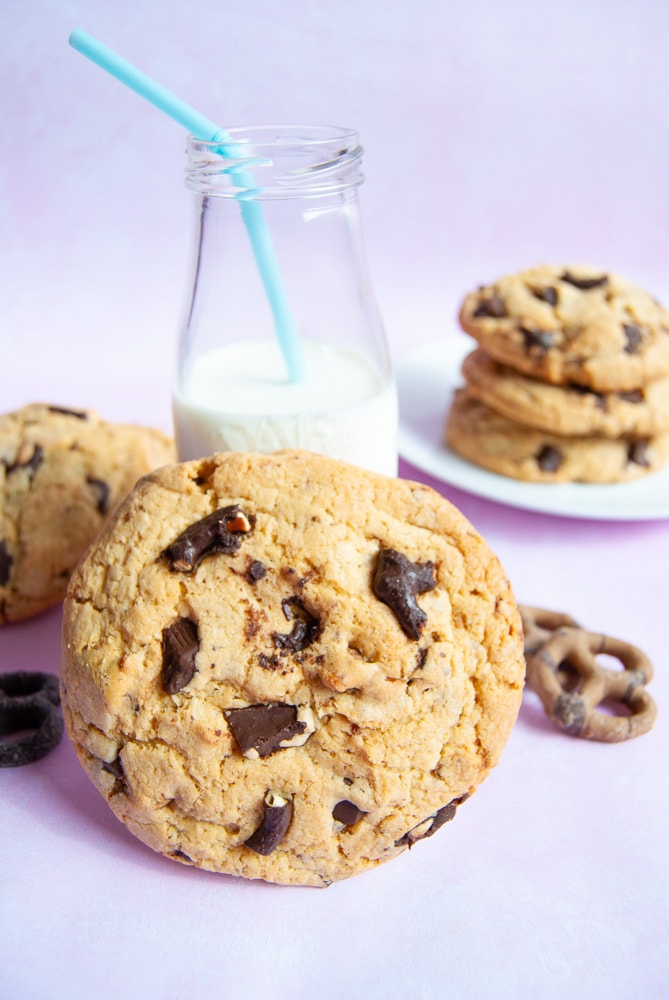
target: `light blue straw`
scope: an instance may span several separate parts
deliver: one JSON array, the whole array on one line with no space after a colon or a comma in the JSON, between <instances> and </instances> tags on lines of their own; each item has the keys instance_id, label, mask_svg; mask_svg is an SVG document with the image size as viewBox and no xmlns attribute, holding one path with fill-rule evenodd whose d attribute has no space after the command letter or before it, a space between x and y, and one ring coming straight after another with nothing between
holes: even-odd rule
<instances>
[{"instance_id":1,"label":"light blue straw","mask_svg":"<svg viewBox=\"0 0 669 1000\"><path fill-rule=\"evenodd\" d=\"M72 47L186 128L195 138L210 142L231 140L229 133L174 95L150 77L81 29L76 29L70 35L69 42ZM303 378L303 361L301 347L289 310L273 245L260 206L255 200L241 197L239 201L241 213L248 233L254 255L273 315L276 332L290 381L297 382ZM240 170L237 175L247 187L251 187L249 175ZM223 156L227 155L224 145L216 151Z\"/></svg>"}]
</instances>

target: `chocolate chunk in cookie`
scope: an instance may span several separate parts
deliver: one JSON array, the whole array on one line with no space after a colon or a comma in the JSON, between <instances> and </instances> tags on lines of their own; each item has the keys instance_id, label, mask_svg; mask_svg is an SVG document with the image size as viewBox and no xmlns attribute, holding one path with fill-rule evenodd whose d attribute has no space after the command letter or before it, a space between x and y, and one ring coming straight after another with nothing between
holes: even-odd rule
<instances>
[{"instance_id":1,"label":"chocolate chunk in cookie","mask_svg":"<svg viewBox=\"0 0 669 1000\"><path fill-rule=\"evenodd\" d=\"M110 489L108 484L103 480L89 475L86 480L88 484L92 487L96 495L97 500L96 504L98 512L104 516L109 513L110 501Z\"/></svg>"},{"instance_id":2,"label":"chocolate chunk in cookie","mask_svg":"<svg viewBox=\"0 0 669 1000\"><path fill-rule=\"evenodd\" d=\"M87 411L63 407L61 406L51 405L47 408L51 413L59 415L71 417L83 421L89 420L91 414Z\"/></svg>"},{"instance_id":3,"label":"chocolate chunk in cookie","mask_svg":"<svg viewBox=\"0 0 669 1000\"><path fill-rule=\"evenodd\" d=\"M547 303L553 307L557 305L558 299L558 294L557 289L553 286L546 286L542 287L532 287L531 290L533 295L542 301Z\"/></svg>"},{"instance_id":4,"label":"chocolate chunk in cookie","mask_svg":"<svg viewBox=\"0 0 669 1000\"><path fill-rule=\"evenodd\" d=\"M266 575L267 570L264 564L259 560L253 560L248 567L247 572L247 578L251 584L255 584Z\"/></svg>"},{"instance_id":5,"label":"chocolate chunk in cookie","mask_svg":"<svg viewBox=\"0 0 669 1000\"><path fill-rule=\"evenodd\" d=\"M563 455L559 448L551 445L544 445L536 456L537 463L540 469L545 472L556 472L560 467L563 461Z\"/></svg>"},{"instance_id":6,"label":"chocolate chunk in cookie","mask_svg":"<svg viewBox=\"0 0 669 1000\"><path fill-rule=\"evenodd\" d=\"M243 754L251 759L267 757L280 749L303 744L308 737L306 721L298 719L298 709L294 705L275 703L226 710L225 716L236 741Z\"/></svg>"},{"instance_id":7,"label":"chocolate chunk in cookie","mask_svg":"<svg viewBox=\"0 0 669 1000\"><path fill-rule=\"evenodd\" d=\"M170 694L175 694L184 688L192 679L196 671L196 657L199 650L199 637L197 624L188 618L179 617L162 631L162 648L163 660L162 669L163 685L166 692Z\"/></svg>"},{"instance_id":8,"label":"chocolate chunk in cookie","mask_svg":"<svg viewBox=\"0 0 669 1000\"><path fill-rule=\"evenodd\" d=\"M643 333L639 326L635 324L627 323L623 325L623 330L625 337L625 342L624 351L629 354L635 354L639 349L643 340Z\"/></svg>"},{"instance_id":9,"label":"chocolate chunk in cookie","mask_svg":"<svg viewBox=\"0 0 669 1000\"><path fill-rule=\"evenodd\" d=\"M293 625L290 632L286 634L277 632L273 632L273 640L276 647L286 652L299 652L313 643L318 636L320 631L318 619L311 615L298 597L292 596L282 600L281 605L285 618L289 621L293 620Z\"/></svg>"},{"instance_id":10,"label":"chocolate chunk in cookie","mask_svg":"<svg viewBox=\"0 0 669 1000\"><path fill-rule=\"evenodd\" d=\"M270 789L265 796L263 816L260 825L245 842L245 846L260 855L267 856L273 853L282 841L288 829L292 818L293 806L291 799L276 791Z\"/></svg>"},{"instance_id":11,"label":"chocolate chunk in cookie","mask_svg":"<svg viewBox=\"0 0 669 1000\"><path fill-rule=\"evenodd\" d=\"M464 796L447 804L426 820L417 825L406 833L396 841L397 846L406 846L410 848L417 842L432 836L444 825L455 817L458 805L464 800Z\"/></svg>"},{"instance_id":12,"label":"chocolate chunk in cookie","mask_svg":"<svg viewBox=\"0 0 669 1000\"><path fill-rule=\"evenodd\" d=\"M6 541L0 539L0 586L6 585L10 578L13 559Z\"/></svg>"},{"instance_id":13,"label":"chocolate chunk in cookie","mask_svg":"<svg viewBox=\"0 0 669 1000\"><path fill-rule=\"evenodd\" d=\"M171 569L182 572L192 572L206 556L216 553L230 554L235 552L240 548L242 535L248 534L252 528L251 521L238 505L230 505L216 511L190 525L160 555L168 564Z\"/></svg>"},{"instance_id":14,"label":"chocolate chunk in cookie","mask_svg":"<svg viewBox=\"0 0 669 1000\"><path fill-rule=\"evenodd\" d=\"M505 303L502 297L494 293L488 297L481 299L473 315L477 318L500 318L507 315Z\"/></svg>"},{"instance_id":15,"label":"chocolate chunk in cookie","mask_svg":"<svg viewBox=\"0 0 669 1000\"><path fill-rule=\"evenodd\" d=\"M568 271L564 271L560 276L560 280L568 283L581 290L586 291L607 285L609 280L608 275L582 276L578 276Z\"/></svg>"},{"instance_id":16,"label":"chocolate chunk in cookie","mask_svg":"<svg viewBox=\"0 0 669 1000\"><path fill-rule=\"evenodd\" d=\"M19 469L25 469L34 474L42 463L44 456L44 450L41 445L34 443L29 443L25 446L21 447L13 461L3 460L7 474L9 475Z\"/></svg>"},{"instance_id":17,"label":"chocolate chunk in cookie","mask_svg":"<svg viewBox=\"0 0 669 1000\"><path fill-rule=\"evenodd\" d=\"M521 327L520 329L524 340L525 350L529 353L543 355L556 343L557 337L554 331Z\"/></svg>"},{"instance_id":18,"label":"chocolate chunk in cookie","mask_svg":"<svg viewBox=\"0 0 669 1000\"><path fill-rule=\"evenodd\" d=\"M651 463L649 456L649 442L646 440L636 440L630 442L628 447L627 456L629 462L645 468L651 468Z\"/></svg>"},{"instance_id":19,"label":"chocolate chunk in cookie","mask_svg":"<svg viewBox=\"0 0 669 1000\"><path fill-rule=\"evenodd\" d=\"M349 800L340 800L334 807L332 811L333 818L339 823L347 827L352 826L361 820L367 813Z\"/></svg>"},{"instance_id":20,"label":"chocolate chunk in cookie","mask_svg":"<svg viewBox=\"0 0 669 1000\"><path fill-rule=\"evenodd\" d=\"M427 620L427 615L417 604L416 595L432 590L436 585L435 568L433 562L413 563L403 554L393 549L383 549L378 555L375 566L373 580L373 589L376 596L392 610L406 635L415 640L419 639Z\"/></svg>"}]
</instances>

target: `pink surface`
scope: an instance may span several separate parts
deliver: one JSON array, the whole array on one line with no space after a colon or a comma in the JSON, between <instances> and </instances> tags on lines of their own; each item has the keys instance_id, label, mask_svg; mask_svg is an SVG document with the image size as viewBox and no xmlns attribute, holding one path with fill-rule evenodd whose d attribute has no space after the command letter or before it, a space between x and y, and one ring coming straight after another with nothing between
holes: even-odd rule
<instances>
[{"instance_id":1,"label":"pink surface","mask_svg":"<svg viewBox=\"0 0 669 1000\"><path fill-rule=\"evenodd\" d=\"M128 0L32 5L10 0L0 10L0 99L2 103L0 235L0 410L38 399L95 407L107 418L170 426L169 384L188 261L190 202L183 188L184 140L178 129L67 48L67 34L78 25L103 39L224 125L272 120L334 122L358 127L365 145L367 182L361 194L370 266L394 356L449 333L462 292L498 274L544 260L585 260L626 274L669 302L667 261L669 132L660 103L669 83L666 55L669 8L652 1L570 0L550 7L525 0L438 5L428 0L367 4L346 0L335 11L298 0L277 7L268 0L250 0L234 12L202 0ZM453 489L403 464L402 473L430 483L464 511L501 557L519 600L570 612L586 625L640 645L654 662L659 719L652 733L622 745L602 745L568 738L553 729L529 693L499 769L441 832L375 872L323 890L280 888L193 871L154 855L125 832L84 777L66 740L43 762L0 773L0 998L9 1000L222 997L465 997L658 997L667 996L669 906L666 618L669 524L583 521L524 512ZM60 611L56 609L28 623L0 629L0 670L58 670Z\"/></svg>"},{"instance_id":2,"label":"pink surface","mask_svg":"<svg viewBox=\"0 0 669 1000\"><path fill-rule=\"evenodd\" d=\"M669 752L665 712L668 697L665 627L657 601L665 589L669 524L617 525L584 523L522 513L436 485L468 514L502 557L519 597L573 612L585 623L639 643L658 667L651 689L661 712L653 732L626 744L604 745L569 738L552 729L534 696L528 693L500 767L439 834L376 871L324 890L276 887L195 871L156 856L125 831L84 776L67 741L40 763L2 772L0 996L9 998L186 997L194 996L293 997L296 986L307 995L379 997L664 996L667 966L667 786L664 762ZM31 622L4 629L0 635L0 668L58 671L60 613L58 608Z\"/></svg>"}]
</instances>

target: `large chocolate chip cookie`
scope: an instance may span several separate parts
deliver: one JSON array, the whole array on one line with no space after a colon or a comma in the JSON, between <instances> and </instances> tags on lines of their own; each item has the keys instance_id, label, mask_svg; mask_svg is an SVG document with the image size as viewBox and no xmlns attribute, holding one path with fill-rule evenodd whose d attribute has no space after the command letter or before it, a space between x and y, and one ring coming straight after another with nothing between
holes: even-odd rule
<instances>
[{"instance_id":1,"label":"large chocolate chip cookie","mask_svg":"<svg viewBox=\"0 0 669 1000\"><path fill-rule=\"evenodd\" d=\"M228 453L159 470L140 482L73 574L65 603L62 695L67 727L84 769L119 818L151 848L188 865L270 881L321 886L377 866L440 829L498 762L519 708L524 672L521 621L505 573L483 539L452 505L427 486L381 476L304 451L267 455Z\"/></svg>"}]
</instances>

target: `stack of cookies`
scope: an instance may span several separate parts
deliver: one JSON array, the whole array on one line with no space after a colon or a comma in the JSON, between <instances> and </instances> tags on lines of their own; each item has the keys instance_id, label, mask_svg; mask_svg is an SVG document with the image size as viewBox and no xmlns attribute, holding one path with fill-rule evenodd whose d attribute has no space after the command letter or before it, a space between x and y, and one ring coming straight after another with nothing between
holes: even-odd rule
<instances>
[{"instance_id":1,"label":"stack of cookies","mask_svg":"<svg viewBox=\"0 0 669 1000\"><path fill-rule=\"evenodd\" d=\"M524 481L611 483L635 479L661 468L669 458L669 313L650 295L623 278L582 266L561 267L539 266L475 290L464 299L460 314L461 327L479 344L465 359L462 370L466 385L456 391L446 424L446 442L461 457L492 471Z\"/></svg>"}]
</instances>

